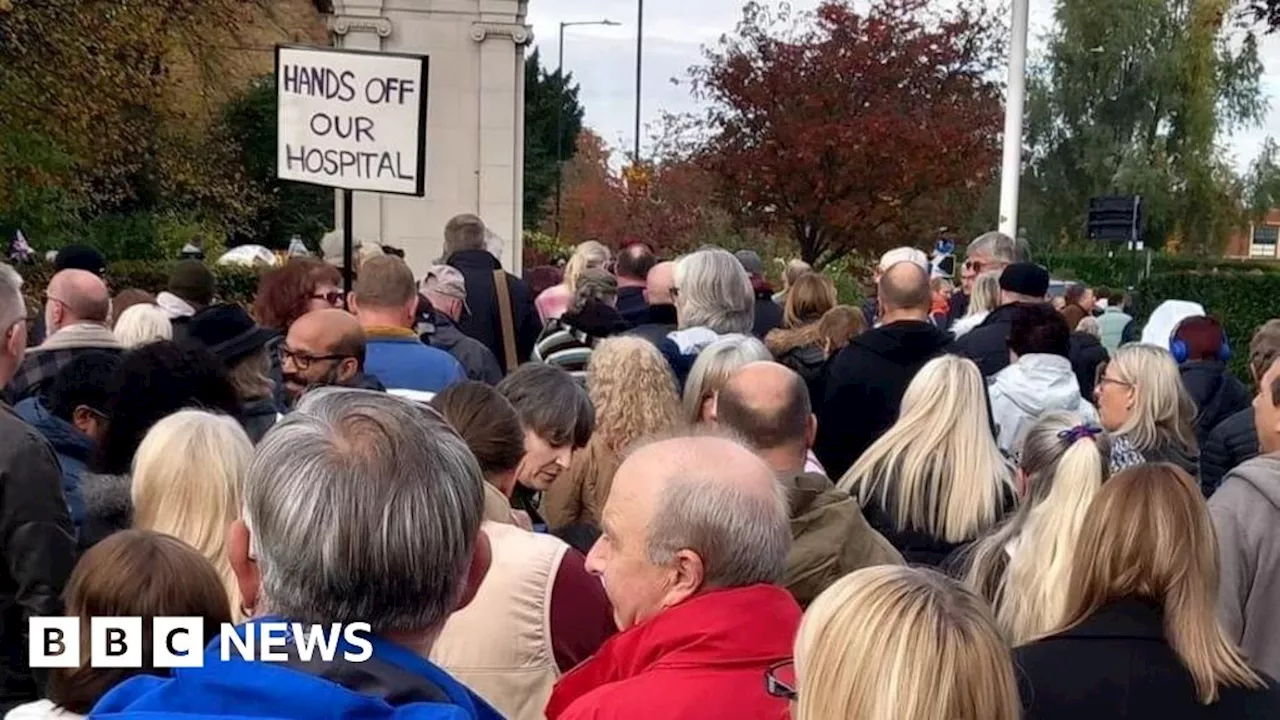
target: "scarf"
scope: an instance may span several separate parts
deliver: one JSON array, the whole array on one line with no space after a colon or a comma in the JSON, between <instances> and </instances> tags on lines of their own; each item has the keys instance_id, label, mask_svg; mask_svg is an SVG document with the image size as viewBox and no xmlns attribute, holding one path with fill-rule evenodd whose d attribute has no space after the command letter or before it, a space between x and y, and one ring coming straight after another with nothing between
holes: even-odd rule
<instances>
[{"instance_id":1,"label":"scarf","mask_svg":"<svg viewBox=\"0 0 1280 720\"><path fill-rule=\"evenodd\" d=\"M97 349L120 350L121 346L111 330L102 325L94 323L76 323L59 329L45 340L41 345L28 351L31 354L59 350L93 348Z\"/></svg>"}]
</instances>

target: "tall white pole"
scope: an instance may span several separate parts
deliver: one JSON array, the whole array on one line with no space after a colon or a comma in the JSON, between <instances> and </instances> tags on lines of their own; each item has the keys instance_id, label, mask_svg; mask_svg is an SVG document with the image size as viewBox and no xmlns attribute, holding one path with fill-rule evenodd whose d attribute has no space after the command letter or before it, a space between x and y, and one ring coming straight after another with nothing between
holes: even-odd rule
<instances>
[{"instance_id":1,"label":"tall white pole","mask_svg":"<svg viewBox=\"0 0 1280 720\"><path fill-rule=\"evenodd\" d=\"M1018 211L1022 158L1023 121L1026 91L1026 63L1029 17L1029 0L1012 0L1012 32L1008 73L1008 86L1004 135L999 230L1010 237L1017 237L1018 227Z\"/></svg>"}]
</instances>

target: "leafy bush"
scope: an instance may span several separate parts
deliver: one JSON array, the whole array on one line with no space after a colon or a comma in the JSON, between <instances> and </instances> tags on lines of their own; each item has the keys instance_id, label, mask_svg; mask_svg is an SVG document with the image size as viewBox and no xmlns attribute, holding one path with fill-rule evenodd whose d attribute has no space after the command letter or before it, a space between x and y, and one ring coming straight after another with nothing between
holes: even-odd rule
<instances>
[{"instance_id":1,"label":"leafy bush","mask_svg":"<svg viewBox=\"0 0 1280 720\"><path fill-rule=\"evenodd\" d=\"M1165 300L1179 299L1197 302L1222 323L1234 347L1231 365L1233 373L1243 381L1250 384L1247 348L1252 335L1260 325L1278 315L1275 299L1280 296L1280 273L1256 271L1250 272L1177 272L1154 275L1143 282L1140 287L1143 315L1147 315Z\"/></svg>"},{"instance_id":2,"label":"leafy bush","mask_svg":"<svg viewBox=\"0 0 1280 720\"><path fill-rule=\"evenodd\" d=\"M190 242L203 248L208 257L218 258L225 249L226 228L220 224L194 214L174 211L153 213L149 212L101 216L87 223L81 242L97 249L110 261L153 261L158 258L178 258L183 247Z\"/></svg>"},{"instance_id":3,"label":"leafy bush","mask_svg":"<svg viewBox=\"0 0 1280 720\"><path fill-rule=\"evenodd\" d=\"M128 288L137 288L156 294L166 289L168 277L176 261L122 261L109 264L107 270L107 282L113 294ZM210 266L216 280L217 298L224 302L235 303L250 307L255 295L262 270L240 267ZM43 306L45 289L53 272L52 266L46 263L18 267L24 279L23 290L30 312L37 312Z\"/></svg>"},{"instance_id":4,"label":"leafy bush","mask_svg":"<svg viewBox=\"0 0 1280 720\"><path fill-rule=\"evenodd\" d=\"M1036 256L1036 260L1050 269L1055 279L1078 280L1095 287L1106 286L1115 289L1125 288L1130 284L1132 260L1129 253L1119 249L1111 258L1101 252L1091 253L1047 253ZM1150 260L1150 274L1154 276L1169 273L1194 271L1209 272L1232 272L1245 271L1280 272L1280 264L1226 259L1203 259L1171 255L1163 253L1152 253ZM1146 258L1140 260L1145 270Z\"/></svg>"}]
</instances>

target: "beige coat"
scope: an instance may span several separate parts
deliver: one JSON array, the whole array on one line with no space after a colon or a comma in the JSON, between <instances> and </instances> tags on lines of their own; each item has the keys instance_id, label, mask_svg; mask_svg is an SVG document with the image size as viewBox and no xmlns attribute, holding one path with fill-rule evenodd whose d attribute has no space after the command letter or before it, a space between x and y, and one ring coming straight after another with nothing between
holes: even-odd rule
<instances>
[{"instance_id":1,"label":"beige coat","mask_svg":"<svg viewBox=\"0 0 1280 720\"><path fill-rule=\"evenodd\" d=\"M430 658L487 701L508 720L541 720L546 703L560 674L552 646L550 615L553 585L568 546L553 536L529 532L515 526L487 521L482 525L492 547L492 563L473 602L451 616L433 647Z\"/></svg>"}]
</instances>

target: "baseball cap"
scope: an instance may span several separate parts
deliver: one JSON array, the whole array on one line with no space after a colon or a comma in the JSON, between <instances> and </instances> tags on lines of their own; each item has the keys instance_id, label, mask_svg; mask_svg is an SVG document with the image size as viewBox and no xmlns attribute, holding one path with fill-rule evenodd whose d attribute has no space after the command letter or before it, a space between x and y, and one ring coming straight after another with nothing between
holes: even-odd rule
<instances>
[{"instance_id":1,"label":"baseball cap","mask_svg":"<svg viewBox=\"0 0 1280 720\"><path fill-rule=\"evenodd\" d=\"M763 263L758 253L751 250L740 250L734 253L734 254L747 273L754 276L762 276L764 273Z\"/></svg>"},{"instance_id":2,"label":"baseball cap","mask_svg":"<svg viewBox=\"0 0 1280 720\"><path fill-rule=\"evenodd\" d=\"M457 269L448 265L433 265L428 269L427 273L419 285L419 292L425 295L428 291L461 300L466 313L470 313L467 298L465 279L462 273Z\"/></svg>"},{"instance_id":3,"label":"baseball cap","mask_svg":"<svg viewBox=\"0 0 1280 720\"><path fill-rule=\"evenodd\" d=\"M916 248L904 246L892 249L882 255L878 265L879 271L883 273L893 266L901 262L910 262L915 264L928 274L931 270L930 261L924 252Z\"/></svg>"}]
</instances>

